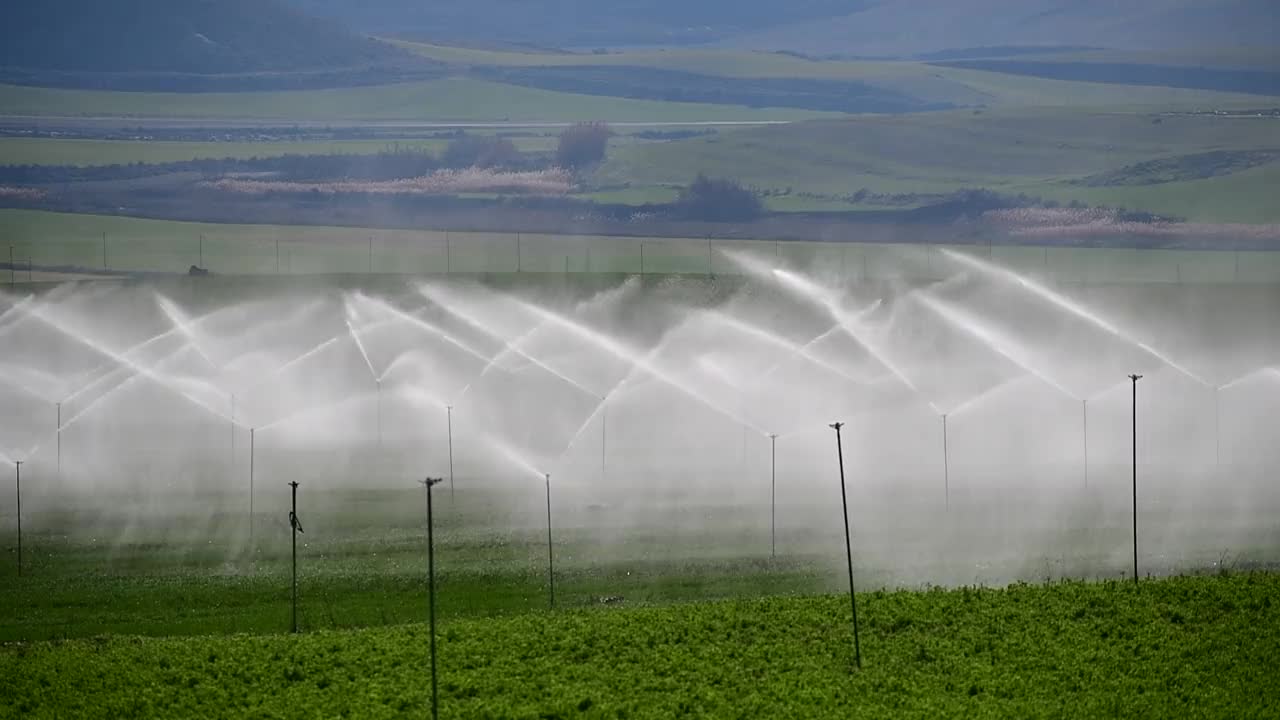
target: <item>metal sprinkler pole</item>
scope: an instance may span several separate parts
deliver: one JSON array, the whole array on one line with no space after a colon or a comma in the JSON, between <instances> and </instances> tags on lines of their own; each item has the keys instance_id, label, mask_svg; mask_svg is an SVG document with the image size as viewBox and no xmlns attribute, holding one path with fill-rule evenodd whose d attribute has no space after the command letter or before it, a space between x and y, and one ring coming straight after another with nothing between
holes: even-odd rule
<instances>
[{"instance_id":1,"label":"metal sprinkler pole","mask_svg":"<svg viewBox=\"0 0 1280 720\"><path fill-rule=\"evenodd\" d=\"M1133 374L1129 376L1132 382L1132 400L1133 482L1132 486L1133 494L1133 559L1134 567L1133 574L1135 585L1139 584L1138 557L1137 491L1137 386L1138 380L1142 379L1142 375Z\"/></svg>"},{"instance_id":2,"label":"metal sprinkler pole","mask_svg":"<svg viewBox=\"0 0 1280 720\"><path fill-rule=\"evenodd\" d=\"M607 457L606 453L607 447L607 405L602 408L602 417L601 460L601 479L603 483L607 476Z\"/></svg>"},{"instance_id":3,"label":"metal sprinkler pole","mask_svg":"<svg viewBox=\"0 0 1280 720\"><path fill-rule=\"evenodd\" d=\"M448 449L449 469L450 495L451 503L455 498L454 471L452 433L452 422L451 418L452 410L452 406L447 406L448 430Z\"/></svg>"},{"instance_id":4,"label":"metal sprinkler pole","mask_svg":"<svg viewBox=\"0 0 1280 720\"><path fill-rule=\"evenodd\" d=\"M57 478L61 479L61 467L62 463L61 442L62 423L61 420L61 402L56 403L57 419L56 448Z\"/></svg>"},{"instance_id":5,"label":"metal sprinkler pole","mask_svg":"<svg viewBox=\"0 0 1280 720\"><path fill-rule=\"evenodd\" d=\"M15 478L17 509L17 566L18 576L22 577L22 532L21 519L22 515L21 508L21 466L25 461L15 461Z\"/></svg>"},{"instance_id":6,"label":"metal sprinkler pole","mask_svg":"<svg viewBox=\"0 0 1280 720\"><path fill-rule=\"evenodd\" d=\"M944 506L949 509L949 460L948 437L948 430L947 425L948 415L944 412L941 416L944 469Z\"/></svg>"},{"instance_id":7,"label":"metal sprinkler pole","mask_svg":"<svg viewBox=\"0 0 1280 720\"><path fill-rule=\"evenodd\" d=\"M778 436L775 432L770 434L771 444L771 558L776 558L776 441Z\"/></svg>"},{"instance_id":8,"label":"metal sprinkler pole","mask_svg":"<svg viewBox=\"0 0 1280 720\"><path fill-rule=\"evenodd\" d=\"M1215 424L1215 469L1220 475L1221 469L1221 448L1220 399L1221 386L1214 388Z\"/></svg>"},{"instance_id":9,"label":"metal sprinkler pole","mask_svg":"<svg viewBox=\"0 0 1280 720\"><path fill-rule=\"evenodd\" d=\"M237 442L236 435L236 396L233 394L229 394L230 406L230 438L231 460L232 467L234 468L236 457Z\"/></svg>"},{"instance_id":10,"label":"metal sprinkler pole","mask_svg":"<svg viewBox=\"0 0 1280 720\"><path fill-rule=\"evenodd\" d=\"M1088 489L1089 477L1088 433L1087 410L1087 398L1082 401L1082 434L1083 456L1083 465L1084 487Z\"/></svg>"},{"instance_id":11,"label":"metal sprinkler pole","mask_svg":"<svg viewBox=\"0 0 1280 720\"><path fill-rule=\"evenodd\" d=\"M249 548L251 555L253 551L254 533L254 494L255 454L256 447L255 434L255 429L251 427L250 432L251 445L250 452L249 493Z\"/></svg>"},{"instance_id":12,"label":"metal sprinkler pole","mask_svg":"<svg viewBox=\"0 0 1280 720\"><path fill-rule=\"evenodd\" d=\"M545 474L546 484L547 522L548 554L549 608L554 609L555 605L554 582L554 558L552 540L552 525L551 506L550 483L550 473Z\"/></svg>"},{"instance_id":13,"label":"metal sprinkler pole","mask_svg":"<svg viewBox=\"0 0 1280 720\"><path fill-rule=\"evenodd\" d=\"M436 599L434 575L434 549L433 526L432 487L441 482L443 478L428 478L422 482L427 492L427 528L428 552L429 617L432 695L432 718L438 718L438 695L436 649Z\"/></svg>"},{"instance_id":14,"label":"metal sprinkler pole","mask_svg":"<svg viewBox=\"0 0 1280 720\"><path fill-rule=\"evenodd\" d=\"M381 384L380 380L375 378L376 394L376 415L377 445L380 452L383 445L382 416L382 405Z\"/></svg>"},{"instance_id":15,"label":"metal sprinkler pole","mask_svg":"<svg viewBox=\"0 0 1280 720\"><path fill-rule=\"evenodd\" d=\"M298 634L297 606L298 596L297 573L297 535L303 531L297 515L297 490L299 483L294 481L287 484L291 487L292 500L289 518L292 531L292 633Z\"/></svg>"},{"instance_id":16,"label":"metal sprinkler pole","mask_svg":"<svg viewBox=\"0 0 1280 720\"><path fill-rule=\"evenodd\" d=\"M848 516L847 496L845 486L841 433L844 423L837 422L829 425L836 431L840 480L848 570L855 648L855 658L856 666L861 669L859 630L856 606L856 595L854 586L852 562L850 530Z\"/></svg>"}]
</instances>

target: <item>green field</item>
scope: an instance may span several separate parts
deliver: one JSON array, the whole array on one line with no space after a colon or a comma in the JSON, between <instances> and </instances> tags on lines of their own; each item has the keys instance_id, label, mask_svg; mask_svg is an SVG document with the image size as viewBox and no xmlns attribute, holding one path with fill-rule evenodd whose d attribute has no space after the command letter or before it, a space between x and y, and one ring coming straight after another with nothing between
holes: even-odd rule
<instances>
[{"instance_id":1,"label":"green field","mask_svg":"<svg viewBox=\"0 0 1280 720\"><path fill-rule=\"evenodd\" d=\"M835 115L830 113L625 99L555 92L456 77L405 84L325 90L229 93L156 93L74 90L0 85L0 113L13 116L34 116L234 119L242 120L359 122L363 121L476 122L570 122L588 120L643 122L673 122L794 120Z\"/></svg>"},{"instance_id":2,"label":"green field","mask_svg":"<svg viewBox=\"0 0 1280 720\"><path fill-rule=\"evenodd\" d=\"M449 141L441 139L410 139L252 142L232 141L221 142L69 139L53 138L0 138L0 165L63 165L86 166L135 163L166 163L209 158L236 158L240 159L272 157L290 154L314 155L319 154L367 154L408 150L440 153ZM554 148L554 137L513 137L512 142L522 151L544 151Z\"/></svg>"},{"instance_id":3,"label":"green field","mask_svg":"<svg viewBox=\"0 0 1280 720\"><path fill-rule=\"evenodd\" d=\"M396 230L318 226L252 225L179 222L122 217L0 209L0 221L14 254L15 273L0 270L0 281L25 282L28 262L35 269L61 267L111 273L144 271L182 274L194 263L220 274L283 275L477 273L742 274L732 254L745 253L795 267L823 269L857 279L943 279L955 271L936 245L704 239L517 233ZM979 245L954 247L957 251L974 252L1034 276L1061 282L1106 283L1280 283L1280 253L1263 251L1205 251ZM0 243L0 263L8 260Z\"/></svg>"},{"instance_id":4,"label":"green field","mask_svg":"<svg viewBox=\"0 0 1280 720\"><path fill-rule=\"evenodd\" d=\"M1211 151L1252 152L1280 148L1280 124L1271 118L1239 118L1069 111L1022 110L986 113L954 112L892 117L867 117L721 132L715 136L616 149L597 174L597 182L653 186L681 185L698 172L731 178L760 189L788 190L840 197L864 188L877 193L946 193L962 188L982 187L1008 193L1024 192L1063 201L1080 200L1093 204L1120 205L1207 221L1274 222L1280 220L1280 205L1270 201L1266 179L1276 172L1277 162L1247 171L1188 182L1118 187L1083 187L1070 182L1154 159L1176 158Z\"/></svg>"},{"instance_id":5,"label":"green field","mask_svg":"<svg viewBox=\"0 0 1280 720\"><path fill-rule=\"evenodd\" d=\"M819 597L729 602L656 608L536 613L496 619L446 621L439 629L441 712L444 717L610 717L741 716L848 717L852 714L906 717L1264 717L1279 699L1272 675L1280 657L1280 608L1272 598L1280 587L1274 574L1162 580L1136 589L1125 583L1016 586L1006 589L862 594L860 608L862 670L855 669L846 597ZM427 630L422 624L396 628L289 636L140 639L125 636L66 642L9 645L0 650L0 701L13 717L382 717L423 716L429 709Z\"/></svg>"},{"instance_id":6,"label":"green field","mask_svg":"<svg viewBox=\"0 0 1280 720\"><path fill-rule=\"evenodd\" d=\"M931 65L913 61L858 61L812 60L780 53L725 49L672 48L630 50L601 54L474 49L396 41L398 45L431 59L462 65L524 67L618 66L663 69L734 78L792 78L861 81L879 87L900 91L926 101L967 106L1023 106L1105 108L1134 110L1149 107L1192 110L1271 107L1275 100L1254 95L1158 87L1062 81ZM1226 52L1188 56L1203 65L1209 57L1225 64L1242 53ZM1245 56L1252 63L1270 62L1253 53ZM1095 52L1100 61L1118 62L1125 61Z\"/></svg>"}]
</instances>

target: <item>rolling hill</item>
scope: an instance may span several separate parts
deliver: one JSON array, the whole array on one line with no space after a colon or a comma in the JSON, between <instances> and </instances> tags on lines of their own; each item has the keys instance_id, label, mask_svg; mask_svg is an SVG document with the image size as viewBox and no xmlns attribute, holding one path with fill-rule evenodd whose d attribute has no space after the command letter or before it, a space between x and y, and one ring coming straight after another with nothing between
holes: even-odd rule
<instances>
[{"instance_id":1,"label":"rolling hill","mask_svg":"<svg viewBox=\"0 0 1280 720\"><path fill-rule=\"evenodd\" d=\"M134 73L163 75L313 72L378 66L421 65L423 61L381 41L357 34L332 21L310 17L278 0L112 0L13 0L0 5L0 65L10 77L30 78Z\"/></svg>"},{"instance_id":2,"label":"rolling hill","mask_svg":"<svg viewBox=\"0 0 1280 720\"><path fill-rule=\"evenodd\" d=\"M515 0L368 0L358 4L343 0L293 0L301 8L373 33L486 44L524 43L548 46L598 46L714 44L757 49L798 51L809 55L900 56L951 49L990 46L1103 47L1129 49L1274 46L1280 7L1272 0L1010 0L800 0L784 3L762 0L682 2L675 0L548 0L537 4Z\"/></svg>"}]
</instances>

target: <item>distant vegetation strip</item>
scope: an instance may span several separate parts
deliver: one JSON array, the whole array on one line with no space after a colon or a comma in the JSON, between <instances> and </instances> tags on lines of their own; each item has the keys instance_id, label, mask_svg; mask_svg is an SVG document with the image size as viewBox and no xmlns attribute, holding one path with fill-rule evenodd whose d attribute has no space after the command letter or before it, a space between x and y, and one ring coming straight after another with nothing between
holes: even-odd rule
<instances>
[{"instance_id":1,"label":"distant vegetation strip","mask_svg":"<svg viewBox=\"0 0 1280 720\"><path fill-rule=\"evenodd\" d=\"M1053 62L1024 60L987 59L951 61L939 64L945 66L1069 81L1148 86L1159 86L1272 96L1280 96L1280 72L1245 68L1216 68L1096 62Z\"/></svg>"},{"instance_id":2,"label":"distant vegetation strip","mask_svg":"<svg viewBox=\"0 0 1280 720\"><path fill-rule=\"evenodd\" d=\"M789 598L637 608L582 610L447 622L439 628L440 703L444 716L669 718L687 716L846 718L853 715L942 717L1265 717L1278 701L1273 675L1280 658L1280 583L1276 575L1252 574L1221 577L1170 578L1135 586L1126 582L862 593L859 597L862 669L856 669L847 596ZM423 624L396 628L291 635L148 639L123 637L9 645L0 649L0 708L13 717L383 717L426 716L430 706L428 631Z\"/></svg>"}]
</instances>

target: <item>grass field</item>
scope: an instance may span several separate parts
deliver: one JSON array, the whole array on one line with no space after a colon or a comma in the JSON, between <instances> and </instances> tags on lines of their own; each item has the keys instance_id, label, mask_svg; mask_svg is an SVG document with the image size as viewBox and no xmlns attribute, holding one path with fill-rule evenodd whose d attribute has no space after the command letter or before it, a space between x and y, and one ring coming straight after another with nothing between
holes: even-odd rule
<instances>
[{"instance_id":1,"label":"grass field","mask_svg":"<svg viewBox=\"0 0 1280 720\"><path fill-rule=\"evenodd\" d=\"M935 66L923 62L812 60L780 53L727 49L674 48L629 50L602 54L475 49L394 40L397 45L428 58L461 65L523 67L624 66L674 70L733 78L792 78L863 81L876 86L903 91L927 101L960 105L1012 106L1017 105L1134 108L1145 106L1191 109L1270 106L1267 99L1251 95L1154 87L1126 86L1017 77L1000 73ZM1261 52L1226 51L1186 55L1197 64L1208 62L1267 66L1275 61ZM1080 54L1100 62L1121 62L1141 59L1165 61L1186 59L1157 56L1142 58L1097 52ZM1061 60L1076 60L1076 54L1062 54Z\"/></svg>"},{"instance_id":2,"label":"grass field","mask_svg":"<svg viewBox=\"0 0 1280 720\"><path fill-rule=\"evenodd\" d=\"M441 139L413 139L251 142L228 141L222 142L64 139L58 138L11 138L0 138L0 165L65 165L86 166L135 163L166 163L208 158L234 158L271 157L289 154L370 154L382 152L411 150L440 153L449 141ZM555 139L550 137L512 137L512 142L522 151L543 151L555 148Z\"/></svg>"},{"instance_id":3,"label":"grass field","mask_svg":"<svg viewBox=\"0 0 1280 720\"><path fill-rule=\"evenodd\" d=\"M829 113L624 99L561 93L457 77L406 84L308 91L225 93L150 93L73 90L0 85L0 112L6 115L88 117L92 116L269 120L278 121L392 121L459 122L463 121L564 122L591 120L646 122L793 120L833 115Z\"/></svg>"},{"instance_id":4,"label":"grass field","mask_svg":"<svg viewBox=\"0 0 1280 720\"><path fill-rule=\"evenodd\" d=\"M730 254L740 251L798 267L818 267L859 279L942 279L953 268L940 256L940 246L866 243L833 243L756 240L714 240L670 238L394 230L319 226L248 225L179 222L125 217L0 209L0 225L6 228L17 272L0 271L0 281L25 282L25 266L77 268L103 272L145 271L184 274L193 263L222 274L272 275L482 273L741 274ZM1065 282L1280 283L1280 253L1261 251L1232 252L1053 247L989 247L985 245L955 248L984 255L1034 276ZM0 262L8 262L4 246L0 243Z\"/></svg>"},{"instance_id":5,"label":"grass field","mask_svg":"<svg viewBox=\"0 0 1280 720\"><path fill-rule=\"evenodd\" d=\"M978 113L964 112L920 114L903 117L865 117L775 127L744 129L661 144L618 148L597 174L599 182L657 186L682 184L698 172L735 179L758 188L846 196L861 188L888 194L950 192L960 188L984 187L1010 193L1025 192L1064 201L1074 200L1175 214L1195 221L1280 222L1280 206L1269 200L1267 181L1277 164L1188 183L1167 183L1142 186L1085 188L1068 181L1155 159L1173 158L1209 151L1251 151L1280 148L1280 123L1271 118L1239 118L1035 110Z\"/></svg>"}]
</instances>

